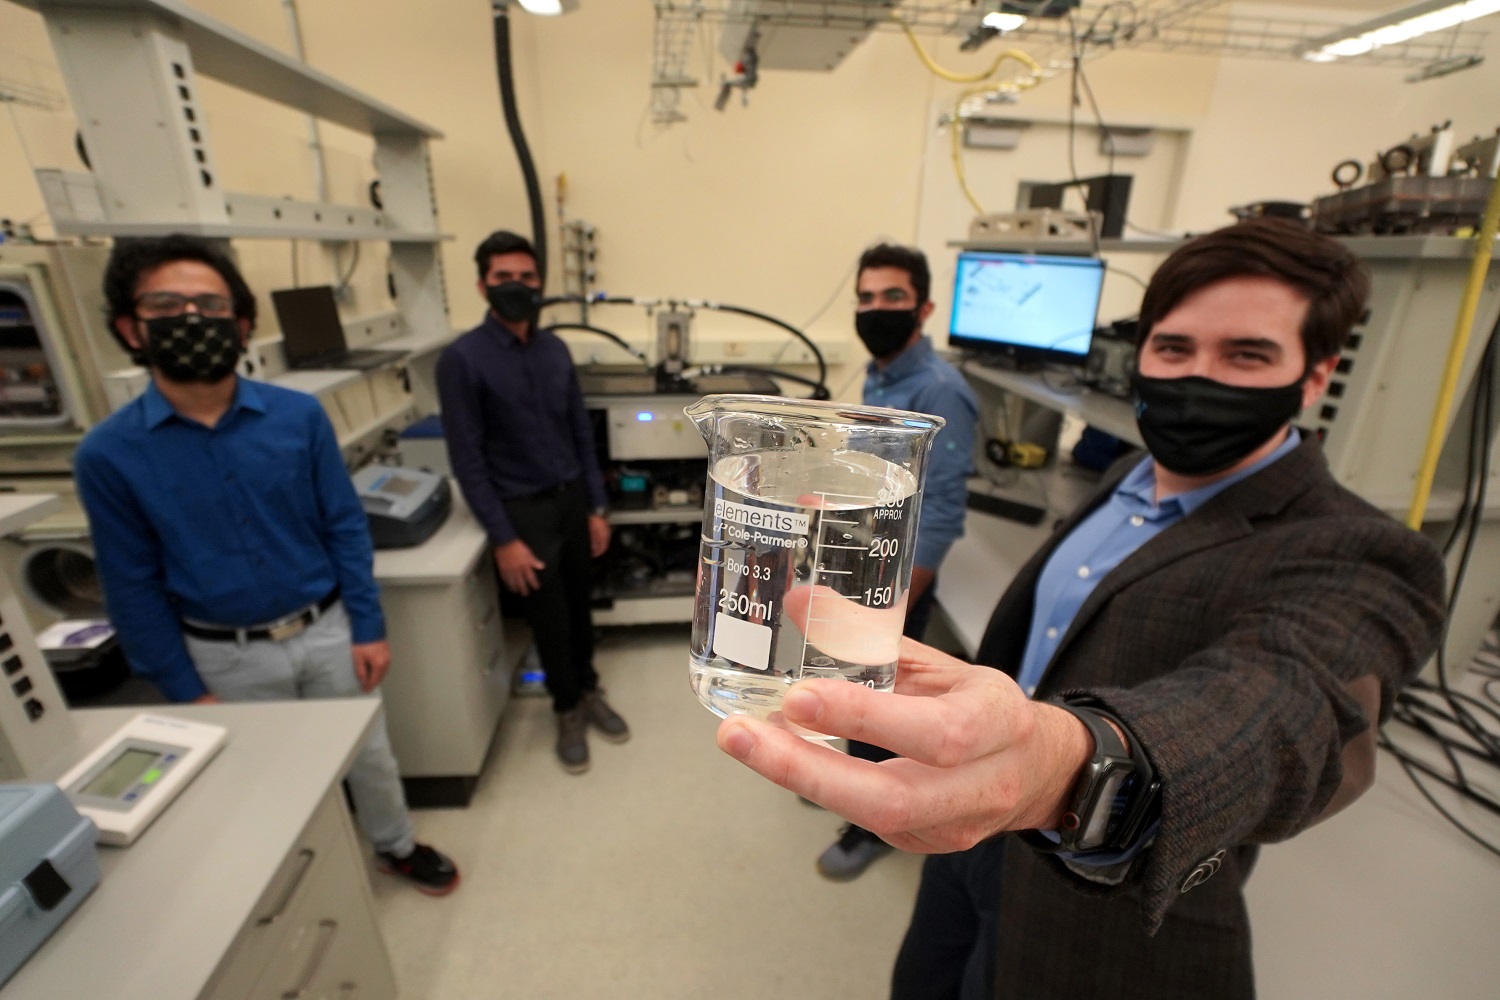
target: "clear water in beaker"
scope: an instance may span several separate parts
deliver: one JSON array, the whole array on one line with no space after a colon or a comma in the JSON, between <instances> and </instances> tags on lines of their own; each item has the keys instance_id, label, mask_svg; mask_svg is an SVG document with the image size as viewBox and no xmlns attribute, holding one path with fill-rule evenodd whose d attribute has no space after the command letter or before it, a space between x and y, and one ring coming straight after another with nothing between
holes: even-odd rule
<instances>
[{"instance_id":1,"label":"clear water in beaker","mask_svg":"<svg viewBox=\"0 0 1500 1000\"><path fill-rule=\"evenodd\" d=\"M911 574L911 552L920 497L916 476L909 469L871 454L788 449L717 458L710 469L690 660L690 683L701 702L717 714L749 713L763 718L778 710L785 690L797 680L814 677L842 678L885 692L893 687Z\"/></svg>"}]
</instances>

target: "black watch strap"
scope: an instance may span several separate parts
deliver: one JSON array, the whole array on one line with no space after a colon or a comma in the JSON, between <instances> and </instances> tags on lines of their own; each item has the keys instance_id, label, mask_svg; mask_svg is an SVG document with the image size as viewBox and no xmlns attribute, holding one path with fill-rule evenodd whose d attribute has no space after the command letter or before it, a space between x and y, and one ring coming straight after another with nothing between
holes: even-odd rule
<instances>
[{"instance_id":1,"label":"black watch strap","mask_svg":"<svg viewBox=\"0 0 1500 1000\"><path fill-rule=\"evenodd\" d=\"M1158 791L1150 761L1134 739L1128 748L1111 722L1122 732L1128 731L1124 724L1100 707L1062 702L1049 703L1079 718L1094 738L1094 751L1072 792L1056 840L1037 831L1022 831L1019 836L1038 851L1054 852L1121 851L1133 845L1146 824L1145 817L1154 808ZM1109 832L1099 843L1101 828Z\"/></svg>"}]
</instances>

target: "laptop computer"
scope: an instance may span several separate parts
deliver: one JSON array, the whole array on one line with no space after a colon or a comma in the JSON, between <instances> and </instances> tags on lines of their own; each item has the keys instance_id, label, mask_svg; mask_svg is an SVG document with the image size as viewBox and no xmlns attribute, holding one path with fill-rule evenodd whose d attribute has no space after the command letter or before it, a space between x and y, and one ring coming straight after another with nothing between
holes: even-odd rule
<instances>
[{"instance_id":1,"label":"laptop computer","mask_svg":"<svg viewBox=\"0 0 1500 1000\"><path fill-rule=\"evenodd\" d=\"M408 352L397 350L348 350L332 287L324 285L271 291L271 298L283 335L283 345L287 367L294 370L315 369L371 369L402 359Z\"/></svg>"}]
</instances>

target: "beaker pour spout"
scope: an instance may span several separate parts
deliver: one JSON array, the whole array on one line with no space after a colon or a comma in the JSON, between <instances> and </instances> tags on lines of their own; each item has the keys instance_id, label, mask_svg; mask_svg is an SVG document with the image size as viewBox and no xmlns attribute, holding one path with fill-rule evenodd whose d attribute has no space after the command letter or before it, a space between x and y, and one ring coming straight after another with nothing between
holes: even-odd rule
<instances>
[{"instance_id":1,"label":"beaker pour spout","mask_svg":"<svg viewBox=\"0 0 1500 1000\"><path fill-rule=\"evenodd\" d=\"M712 444L716 431L716 422L715 417L723 410L709 397L705 397L684 408L683 412L695 425L706 442Z\"/></svg>"}]
</instances>

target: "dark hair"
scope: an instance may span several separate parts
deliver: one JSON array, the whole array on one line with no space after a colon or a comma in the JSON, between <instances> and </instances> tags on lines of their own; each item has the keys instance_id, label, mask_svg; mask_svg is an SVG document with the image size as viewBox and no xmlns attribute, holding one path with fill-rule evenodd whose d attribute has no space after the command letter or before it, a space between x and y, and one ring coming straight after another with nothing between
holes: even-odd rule
<instances>
[{"instance_id":1,"label":"dark hair","mask_svg":"<svg viewBox=\"0 0 1500 1000\"><path fill-rule=\"evenodd\" d=\"M1309 307L1301 332L1307 367L1339 353L1353 327L1361 320L1371 288L1368 267L1336 239L1316 233L1295 222L1272 218L1254 218L1199 236L1174 251L1154 273L1141 303L1137 346L1143 345L1155 325L1194 292L1227 278L1262 275L1282 282L1305 296Z\"/></svg>"},{"instance_id":2,"label":"dark hair","mask_svg":"<svg viewBox=\"0 0 1500 1000\"><path fill-rule=\"evenodd\" d=\"M183 234L172 234L164 237L121 239L115 242L104 273L103 292L110 331L119 339L114 327L114 319L135 316L136 289L147 274L165 265L179 261L196 261L209 267L219 274L229 288L235 317L246 320L254 327L257 317L257 302L232 258L210 242Z\"/></svg>"},{"instance_id":3,"label":"dark hair","mask_svg":"<svg viewBox=\"0 0 1500 1000\"><path fill-rule=\"evenodd\" d=\"M856 275L856 282L863 271L874 268L891 267L906 271L916 294L918 309L927 302L930 294L931 276L926 256L921 250L894 244L881 243L869 248L861 255Z\"/></svg>"},{"instance_id":4,"label":"dark hair","mask_svg":"<svg viewBox=\"0 0 1500 1000\"><path fill-rule=\"evenodd\" d=\"M480 281L483 282L487 276L492 257L520 252L532 257L533 264L537 264L537 255L532 243L524 237L511 231L499 230L492 233L479 244L474 255Z\"/></svg>"}]
</instances>

